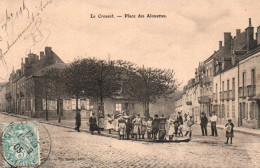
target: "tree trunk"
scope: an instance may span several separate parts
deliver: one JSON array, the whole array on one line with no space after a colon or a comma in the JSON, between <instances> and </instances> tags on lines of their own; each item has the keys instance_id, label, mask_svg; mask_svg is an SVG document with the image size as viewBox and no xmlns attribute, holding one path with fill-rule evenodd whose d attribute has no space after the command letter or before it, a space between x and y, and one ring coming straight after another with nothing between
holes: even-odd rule
<instances>
[{"instance_id":1,"label":"tree trunk","mask_svg":"<svg viewBox=\"0 0 260 168\"><path fill-rule=\"evenodd\" d=\"M46 121L48 121L48 103L47 94L45 98L46 105L45 109L46 107Z\"/></svg>"},{"instance_id":2,"label":"tree trunk","mask_svg":"<svg viewBox=\"0 0 260 168\"><path fill-rule=\"evenodd\" d=\"M145 117L148 118L150 117L149 110L149 100L147 100L146 103L146 110Z\"/></svg>"},{"instance_id":3,"label":"tree trunk","mask_svg":"<svg viewBox=\"0 0 260 168\"><path fill-rule=\"evenodd\" d=\"M57 107L58 113L58 122L61 123L61 110L60 106L61 104L61 100L59 98L57 102L58 108Z\"/></svg>"}]
</instances>

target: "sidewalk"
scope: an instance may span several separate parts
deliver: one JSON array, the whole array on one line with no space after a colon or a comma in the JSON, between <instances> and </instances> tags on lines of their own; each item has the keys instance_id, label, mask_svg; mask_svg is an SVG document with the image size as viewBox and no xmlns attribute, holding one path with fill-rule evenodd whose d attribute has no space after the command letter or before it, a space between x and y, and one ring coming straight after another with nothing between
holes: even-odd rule
<instances>
[{"instance_id":1,"label":"sidewalk","mask_svg":"<svg viewBox=\"0 0 260 168\"><path fill-rule=\"evenodd\" d=\"M254 129L242 127L234 127L234 131L237 132L238 132L251 135L260 136L260 129ZM225 127L225 125L217 124L217 128L220 129L224 129ZM210 127L210 124L207 126Z\"/></svg>"},{"instance_id":2,"label":"sidewalk","mask_svg":"<svg viewBox=\"0 0 260 168\"><path fill-rule=\"evenodd\" d=\"M5 112L1 112L2 114L9 115L15 117L26 119L34 119L41 123L43 123L57 126L66 128L73 129L74 131L75 125L75 121L74 119L70 120L62 120L61 123L58 123L57 119L53 120L54 119L51 119L47 121L45 119L41 118L32 118L25 116L9 113ZM260 129L253 129L241 127L234 127L234 131L242 133L256 136L260 136ZM108 131L102 131L102 133L101 135L114 138L118 138L118 133L114 131L112 131L112 134L108 134ZM82 120L81 123L81 131L87 132L90 133L89 128L86 123L87 122L86 120ZM224 129L225 126L223 125L217 124L217 128L220 129ZM210 124L208 124L209 129L210 128Z\"/></svg>"}]
</instances>

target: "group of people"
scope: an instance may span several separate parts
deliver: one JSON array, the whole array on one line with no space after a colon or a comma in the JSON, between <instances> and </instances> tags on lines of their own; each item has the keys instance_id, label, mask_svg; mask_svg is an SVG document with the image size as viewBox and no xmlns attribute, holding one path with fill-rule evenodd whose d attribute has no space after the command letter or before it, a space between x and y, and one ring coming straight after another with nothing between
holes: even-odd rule
<instances>
[{"instance_id":1,"label":"group of people","mask_svg":"<svg viewBox=\"0 0 260 168\"><path fill-rule=\"evenodd\" d=\"M156 139L172 140L173 137L182 136L189 136L191 139L192 133L193 127L192 127L195 123L192 116L187 119L188 114L184 114L185 120L185 124L184 124L182 116L180 112L178 112L178 115L175 120L169 116L165 117L162 115L159 119L159 115L155 115L153 119L152 117L147 118L143 116L141 118L139 114L135 116L121 115L114 116L109 114L108 113L106 119L102 118L102 122L98 122L94 114L91 114L89 121L90 130L93 135L94 130L100 134L101 127L107 129L110 135L113 129L118 132L119 139L128 139L132 138L136 140L139 138L145 139L145 138L149 139L158 140ZM209 121L211 124L211 136L218 136L216 124L218 119L215 112L212 112L212 116L208 119L205 113L203 111L201 114L200 127L201 125L202 136L207 136L207 125ZM226 136L227 137L226 144L228 143L230 138L230 142L232 145L232 139L234 136L234 130L233 132L234 125L230 118L225 126ZM79 128L81 124L80 111L76 115L76 125L75 130L80 131ZM165 123L160 123L161 118L165 118ZM160 134L159 133L160 128L165 131ZM187 131L183 134L183 130Z\"/></svg>"},{"instance_id":2,"label":"group of people","mask_svg":"<svg viewBox=\"0 0 260 168\"><path fill-rule=\"evenodd\" d=\"M151 117L147 118L143 116L142 117L138 114L135 116L125 116L119 115L118 117L114 117L109 114L107 115L105 127L111 135L111 130L113 130L118 131L118 135L120 140L123 139L130 139L130 137L136 140L139 138L140 139L145 139L145 138L149 139L158 140L158 139L163 140L161 139L168 140L172 140L173 136L177 137L178 136L183 136L183 127L186 127L186 132L185 136L189 135L190 138L192 134L192 125L194 125L194 122L191 115L189 122L188 120L185 126L183 124L183 119L180 112L178 115L176 119L175 120L170 117L171 116L164 117L163 115L159 117L158 115L154 115L154 118ZM163 131L160 135L159 132L160 128L165 131ZM160 123L161 120L166 121Z\"/></svg>"},{"instance_id":3,"label":"group of people","mask_svg":"<svg viewBox=\"0 0 260 168\"><path fill-rule=\"evenodd\" d=\"M213 136L217 137L218 135L217 128L216 126L218 118L215 112L213 110L212 115L209 120L204 112L202 112L201 116L201 120L200 127L201 125L202 136L207 136L207 125L209 121L211 124L211 136ZM231 119L228 119L228 123L226 124L224 129L225 131L227 140L226 140L225 144L228 144L229 138L232 145L232 140L234 136L234 130L233 132L234 125Z\"/></svg>"}]
</instances>

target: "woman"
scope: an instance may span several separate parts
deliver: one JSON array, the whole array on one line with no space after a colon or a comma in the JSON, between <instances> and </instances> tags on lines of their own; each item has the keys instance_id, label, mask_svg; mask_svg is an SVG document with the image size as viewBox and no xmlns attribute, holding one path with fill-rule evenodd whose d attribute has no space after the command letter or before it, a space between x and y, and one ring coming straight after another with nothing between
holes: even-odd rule
<instances>
[{"instance_id":1,"label":"woman","mask_svg":"<svg viewBox=\"0 0 260 168\"><path fill-rule=\"evenodd\" d=\"M110 114L107 114L106 123L106 128L108 131L110 135L111 133L112 128L113 130L113 120Z\"/></svg>"},{"instance_id":2,"label":"woman","mask_svg":"<svg viewBox=\"0 0 260 168\"><path fill-rule=\"evenodd\" d=\"M140 118L142 118L141 121L142 119L141 130L142 139L144 139L144 136L146 132L147 126L146 117L144 116Z\"/></svg>"},{"instance_id":3,"label":"woman","mask_svg":"<svg viewBox=\"0 0 260 168\"><path fill-rule=\"evenodd\" d=\"M232 144L232 139L234 136L233 130L234 126L234 124L233 124L231 119L229 119L227 124L225 126L227 140L225 144L229 144L228 143L230 137L230 144Z\"/></svg>"},{"instance_id":4,"label":"woman","mask_svg":"<svg viewBox=\"0 0 260 168\"><path fill-rule=\"evenodd\" d=\"M99 135L100 134L99 127L97 125L97 121L94 115L94 114L90 117L89 121L90 125L90 129L92 136L94 131L98 131Z\"/></svg>"},{"instance_id":5,"label":"woman","mask_svg":"<svg viewBox=\"0 0 260 168\"><path fill-rule=\"evenodd\" d=\"M138 114L136 118L132 121L134 125L134 129L133 132L135 136L135 140L137 140L137 135L139 135L139 139L140 139L141 127L142 121L140 117L140 114Z\"/></svg>"}]
</instances>

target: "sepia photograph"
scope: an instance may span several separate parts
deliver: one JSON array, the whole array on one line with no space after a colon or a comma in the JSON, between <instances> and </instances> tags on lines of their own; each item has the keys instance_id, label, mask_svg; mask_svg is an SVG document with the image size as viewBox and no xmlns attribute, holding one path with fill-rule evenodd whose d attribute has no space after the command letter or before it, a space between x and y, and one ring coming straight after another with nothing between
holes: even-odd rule
<instances>
[{"instance_id":1,"label":"sepia photograph","mask_svg":"<svg viewBox=\"0 0 260 168\"><path fill-rule=\"evenodd\" d=\"M138 168L260 168L260 162L260 1L256 0L166 0L162 1L154 0L73 0L1 0L0 5L0 168Z\"/></svg>"}]
</instances>

